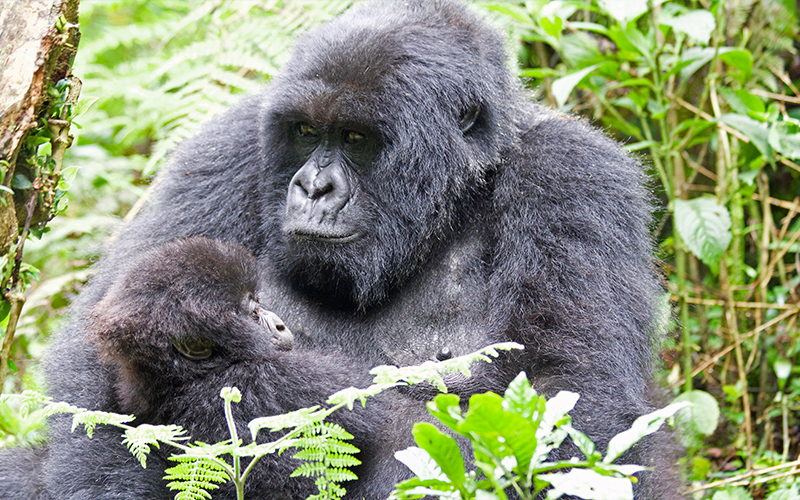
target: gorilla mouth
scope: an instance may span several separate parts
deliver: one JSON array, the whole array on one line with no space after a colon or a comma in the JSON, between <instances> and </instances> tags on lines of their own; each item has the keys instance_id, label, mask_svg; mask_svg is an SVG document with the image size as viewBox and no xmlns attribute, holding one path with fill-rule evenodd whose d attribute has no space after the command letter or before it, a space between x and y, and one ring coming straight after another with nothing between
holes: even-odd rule
<instances>
[{"instance_id":1,"label":"gorilla mouth","mask_svg":"<svg viewBox=\"0 0 800 500\"><path fill-rule=\"evenodd\" d=\"M339 244L349 243L358 239L362 236L360 233L341 234L333 233L308 232L299 230L290 230L285 232L287 237L291 239L319 242Z\"/></svg>"}]
</instances>

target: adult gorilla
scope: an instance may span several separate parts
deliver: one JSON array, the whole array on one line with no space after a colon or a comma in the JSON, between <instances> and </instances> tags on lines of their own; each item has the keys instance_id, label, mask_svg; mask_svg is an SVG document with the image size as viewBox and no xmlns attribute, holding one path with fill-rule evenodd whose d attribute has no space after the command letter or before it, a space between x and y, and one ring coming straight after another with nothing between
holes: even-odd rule
<instances>
[{"instance_id":1,"label":"adult gorilla","mask_svg":"<svg viewBox=\"0 0 800 500\"><path fill-rule=\"evenodd\" d=\"M58 337L46 366L51 396L91 408L118 410L113 372L99 361L95 346L83 340L85 311L102 298L124 264L151 247L176 238L198 235L241 243L259 259L261 302L285 321L300 348L340 352L368 365L413 363L463 354L498 340L523 342L527 350L480 367L471 381L455 380L452 389L465 396L480 390L501 391L515 374L526 369L536 390L549 396L564 388L582 394L572 419L601 446L648 410L656 295L661 291L651 259L650 213L639 167L611 141L581 121L558 115L528 101L506 68L502 39L456 3L403 1L379 2L352 10L299 39L293 58L264 94L252 97L213 121L195 138L183 143L160 178L155 197L115 243L99 265L97 275L74 309L77 320ZM46 471L47 488L56 498L167 498L156 456L144 472L123 447L113 429L97 430L94 440L70 432L65 421L55 421ZM384 498L394 481L410 473L390 460L392 451L410 445L410 424L425 417L424 391L392 394L394 409L386 427L399 432L386 437L381 455L382 474L361 480L365 498ZM672 476L658 458L664 455L664 436L657 435L634 448L623 460L657 467L641 477L636 497L645 499L676 497ZM285 389L287 396L317 382L314 363ZM566 446L557 452L563 457L575 450Z\"/></svg>"}]
</instances>

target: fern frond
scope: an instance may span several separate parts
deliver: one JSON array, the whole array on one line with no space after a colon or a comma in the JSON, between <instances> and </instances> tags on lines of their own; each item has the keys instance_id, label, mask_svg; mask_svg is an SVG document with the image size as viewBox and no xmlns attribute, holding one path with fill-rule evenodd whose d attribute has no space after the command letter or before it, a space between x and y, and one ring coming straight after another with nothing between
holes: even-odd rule
<instances>
[{"instance_id":1,"label":"fern frond","mask_svg":"<svg viewBox=\"0 0 800 500\"><path fill-rule=\"evenodd\" d=\"M126 430L124 434L123 443L127 446L129 450L140 462L143 468L146 468L146 458L150 451L151 445L159 449L159 441L170 441L174 442L188 439L186 432L182 427L174 425L156 426L147 424L143 424Z\"/></svg>"},{"instance_id":2,"label":"fern frond","mask_svg":"<svg viewBox=\"0 0 800 500\"><path fill-rule=\"evenodd\" d=\"M84 425L88 438L93 438L93 432L97 424L104 424L117 426L121 426L134 420L134 415L124 415L107 412L90 410L84 410L73 415L72 432L80 425Z\"/></svg>"},{"instance_id":3,"label":"fern frond","mask_svg":"<svg viewBox=\"0 0 800 500\"><path fill-rule=\"evenodd\" d=\"M346 468L328 468L325 473L325 475L329 481L338 483L347 481L356 480L357 476L353 472Z\"/></svg>"},{"instance_id":4,"label":"fern frond","mask_svg":"<svg viewBox=\"0 0 800 500\"><path fill-rule=\"evenodd\" d=\"M327 470L327 468L320 462L303 462L297 469L291 473L290 477L313 477L324 476Z\"/></svg>"},{"instance_id":5,"label":"fern frond","mask_svg":"<svg viewBox=\"0 0 800 500\"><path fill-rule=\"evenodd\" d=\"M167 485L170 490L180 492L175 496L175 500L193 500L212 499L209 492L219 488L218 483L223 483L229 480L229 476L219 464L203 458L195 459L183 456L176 456L169 459L180 463L166 470L165 480L170 481Z\"/></svg>"}]
</instances>

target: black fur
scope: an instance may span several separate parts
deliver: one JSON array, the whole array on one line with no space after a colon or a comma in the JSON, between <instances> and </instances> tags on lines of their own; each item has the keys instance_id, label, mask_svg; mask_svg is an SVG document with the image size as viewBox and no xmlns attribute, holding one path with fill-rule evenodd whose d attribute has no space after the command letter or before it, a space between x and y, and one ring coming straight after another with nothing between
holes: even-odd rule
<instances>
[{"instance_id":1,"label":"black fur","mask_svg":"<svg viewBox=\"0 0 800 500\"><path fill-rule=\"evenodd\" d=\"M346 387L368 385L367 369L341 356L291 349L285 340L287 329L273 330L272 324L260 320L271 314L254 304L252 296L256 291L257 261L239 245L200 238L189 238L168 243L146 252L128 266L87 318L87 339L97 345L101 360L115 371L117 398L123 412L135 414L138 422L182 425L195 440L211 443L229 439L219 392L225 386L242 387L242 400L231 407L240 433L246 434L247 422L257 417L312 406L324 401L330 394ZM305 498L318 491L311 478L290 479L289 475L299 463L267 457L255 467L248 478L247 488L254 499L270 493L270 498ZM360 477L369 476L378 456L377 447L385 417L379 408L379 401L370 401L370 411L339 411L331 419L356 433L354 444L361 449L366 463L356 471ZM204 359L188 359L179 352L176 342L201 344L209 348ZM237 498L230 483L214 493L214 499ZM312 365L315 379L313 384L298 385L294 382L305 377ZM350 486L354 498L359 498L358 485Z\"/></svg>"},{"instance_id":2,"label":"black fur","mask_svg":"<svg viewBox=\"0 0 800 500\"><path fill-rule=\"evenodd\" d=\"M285 321L304 350L340 349L361 365L407 364L469 352L493 342L512 339L526 345L525 351L479 367L470 381L453 380L453 390L465 396L484 389L500 392L518 371L526 370L535 389L549 396L564 388L582 394L572 418L601 448L638 416L653 409L648 393L658 326L655 304L661 290L651 257L650 211L641 168L613 142L585 122L556 114L529 101L508 72L501 38L455 2L377 2L352 10L300 38L293 58L264 94L249 97L180 146L160 178L155 197L112 246L76 307L77 320L58 337L46 365L51 396L92 408L120 411L115 372L100 362L96 347L85 340L84 312L101 299L125 265L150 248L173 239L199 235L242 244L257 258L262 302ZM113 436L101 435L90 441L55 420L47 465L46 485L59 498L165 498L158 463L143 472ZM656 467L642 476L635 495L640 499L677 498L676 486L665 450L666 436L660 434L637 445L622 460ZM330 157L338 170L331 189L350 196L340 213L318 215L318 229L306 209L287 204L287 188L299 185L316 198L301 172L321 173ZM396 395L389 428L398 430L383 441L382 458L409 444L410 424L425 417L424 390ZM363 132L374 154L350 155L344 145L325 146L321 157L297 142L313 137L300 125L309 124L331 145L341 130ZM387 485L410 474L387 459L380 474L359 481L358 491L366 499L383 498ZM313 362L281 384L279 397L288 403L304 401L303 392L319 382ZM333 243L326 236L356 235L352 241ZM558 453L563 458L575 450L564 446Z\"/></svg>"}]
</instances>

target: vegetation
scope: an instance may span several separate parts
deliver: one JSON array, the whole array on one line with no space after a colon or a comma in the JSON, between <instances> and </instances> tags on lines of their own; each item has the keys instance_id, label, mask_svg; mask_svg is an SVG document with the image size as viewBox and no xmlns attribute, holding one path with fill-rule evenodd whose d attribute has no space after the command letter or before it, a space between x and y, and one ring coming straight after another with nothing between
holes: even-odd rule
<instances>
[{"instance_id":1,"label":"vegetation","mask_svg":"<svg viewBox=\"0 0 800 500\"><path fill-rule=\"evenodd\" d=\"M290 450L301 463L291 476L314 477L318 492L308 500L336 500L347 492L341 483L357 478L348 468L361 463L354 455L360 450L346 441L353 438L344 428L323 420L337 410L349 409L390 388L426 382L435 385L442 392L428 406L433 416L472 443L478 471L468 471L456 440L425 421L415 425L413 433L419 446L397 452L395 456L410 468L416 477L400 483L391 498L398 500L426 497L506 500L505 490L515 491L521 500L534 500L543 489L550 487L548 499L572 494L588 500L633 500L632 475L647 468L635 465L617 465L613 463L636 442L659 429L665 420L689 404L679 403L638 418L630 429L612 437L604 458L585 434L572 428L569 414L580 395L563 391L548 401L533 390L524 371L511 383L503 398L491 392L472 396L468 410L462 414L459 396L447 394L443 374L457 372L470 377L470 368L475 361L491 362L500 350L522 349L521 344L505 343L490 346L474 353L440 362L428 362L412 367L379 366L370 371L375 377L372 385L363 389L347 388L329 397L327 407L312 406L285 414L256 418L248 423L252 442L245 445L239 435L230 406L241 401L241 392L235 387L224 387L220 393L231 439L218 443L190 442L185 430L177 425L129 425L134 416L85 409L61 402L55 402L35 391L26 391L20 396L0 396L0 402L17 400L25 414L36 408L42 417L62 413L72 414L73 430L82 425L90 439L97 425L110 425L122 429L122 441L144 468L150 449L168 445L176 465L166 470L166 479L177 500L207 499L225 481L233 482L239 500L244 500L248 474L263 456ZM585 456L585 460L547 461L549 452L559 446L569 436ZM273 442L256 442L261 430L281 433Z\"/></svg>"},{"instance_id":2,"label":"vegetation","mask_svg":"<svg viewBox=\"0 0 800 500\"><path fill-rule=\"evenodd\" d=\"M669 286L673 337L664 348L665 376L674 397L694 402L694 410L681 418L687 452L687 472L696 498L800 498L795 478L800 438L800 364L798 358L800 327L800 170L800 59L796 53L797 23L796 3L785 0L658 0L480 1L474 3L500 29L510 33L509 46L518 55L521 75L533 94L546 104L588 118L625 143L652 172L658 215L652 229ZM7 392L39 387L32 364L39 358L50 334L62 324L66 305L90 275L89 265L121 219L132 217L147 196L150 177L163 163L166 152L200 123L235 100L237 96L259 87L284 63L295 34L344 10L350 1L218 1L202 2L123 0L100 2L84 0L81 5L82 38L75 71L84 81L82 98L93 106L78 122L83 127L65 159L65 168L80 167L69 192L69 208L49 224L49 233L25 245L25 264L40 270L40 281L29 292L12 347ZM0 442L32 442L41 437L41 420L34 415L23 418L14 404L0 405Z\"/></svg>"}]
</instances>

